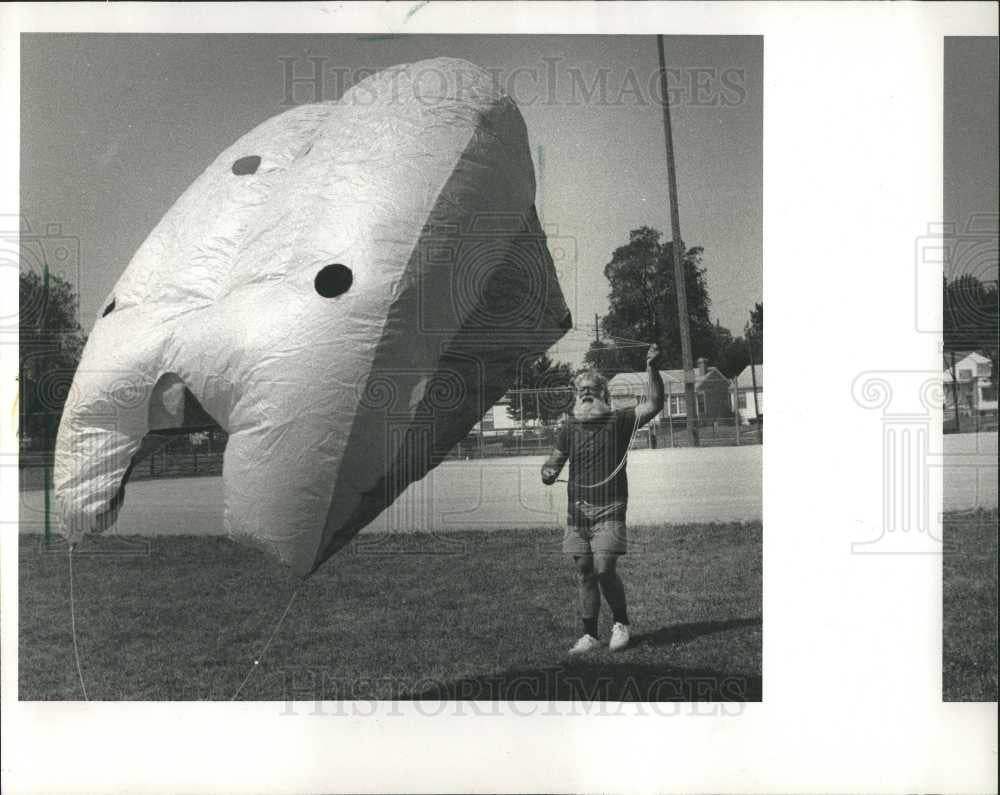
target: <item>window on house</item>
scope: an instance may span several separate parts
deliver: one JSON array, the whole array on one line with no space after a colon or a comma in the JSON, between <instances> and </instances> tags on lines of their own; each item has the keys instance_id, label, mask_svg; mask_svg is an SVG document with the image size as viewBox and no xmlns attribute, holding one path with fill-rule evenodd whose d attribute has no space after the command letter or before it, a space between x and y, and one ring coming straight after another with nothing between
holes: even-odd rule
<instances>
[{"instance_id":1,"label":"window on house","mask_svg":"<svg viewBox=\"0 0 1000 795\"><path fill-rule=\"evenodd\" d=\"M686 400L684 396L671 396L670 401L670 412L672 416L682 416L686 414Z\"/></svg>"},{"instance_id":2,"label":"window on house","mask_svg":"<svg viewBox=\"0 0 1000 795\"><path fill-rule=\"evenodd\" d=\"M706 414L706 396L702 393L697 393L696 396L696 408L699 416L704 417Z\"/></svg>"},{"instance_id":3,"label":"window on house","mask_svg":"<svg viewBox=\"0 0 1000 795\"><path fill-rule=\"evenodd\" d=\"M738 407L743 410L747 409L748 405L748 394L746 390L741 390L738 395Z\"/></svg>"},{"instance_id":4,"label":"window on house","mask_svg":"<svg viewBox=\"0 0 1000 795\"><path fill-rule=\"evenodd\" d=\"M986 401L993 402L997 401L997 387L995 386L986 386L981 388L980 393L980 397L981 401Z\"/></svg>"},{"instance_id":5,"label":"window on house","mask_svg":"<svg viewBox=\"0 0 1000 795\"><path fill-rule=\"evenodd\" d=\"M972 376L972 369L958 369L958 377L960 381L964 381L971 380Z\"/></svg>"},{"instance_id":6,"label":"window on house","mask_svg":"<svg viewBox=\"0 0 1000 795\"><path fill-rule=\"evenodd\" d=\"M985 377L989 377L990 373L990 364L977 364L977 368L976 372L978 377L982 378Z\"/></svg>"}]
</instances>

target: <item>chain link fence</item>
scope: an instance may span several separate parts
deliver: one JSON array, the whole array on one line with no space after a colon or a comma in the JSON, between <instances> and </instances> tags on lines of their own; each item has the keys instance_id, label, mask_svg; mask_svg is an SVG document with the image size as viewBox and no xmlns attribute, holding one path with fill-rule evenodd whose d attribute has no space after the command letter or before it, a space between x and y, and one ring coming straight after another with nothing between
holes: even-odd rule
<instances>
[{"instance_id":1,"label":"chain link fence","mask_svg":"<svg viewBox=\"0 0 1000 795\"><path fill-rule=\"evenodd\" d=\"M228 434L222 428L211 428L190 432L162 434L163 446L137 464L131 473L130 480L221 475ZM547 455L555 445L559 424L558 420L542 421L532 419L522 423L511 422L509 427L495 428L480 427L474 430L448 454L447 460L473 460L505 456ZM44 468L51 468L57 418L34 418L31 427L47 429L47 433L23 434L20 440L20 481L22 489L39 489L44 487ZM699 446L709 447L761 444L762 431L758 423L742 424L734 417L696 419ZM686 417L667 418L658 417L636 432L630 449L658 449L690 446Z\"/></svg>"}]
</instances>

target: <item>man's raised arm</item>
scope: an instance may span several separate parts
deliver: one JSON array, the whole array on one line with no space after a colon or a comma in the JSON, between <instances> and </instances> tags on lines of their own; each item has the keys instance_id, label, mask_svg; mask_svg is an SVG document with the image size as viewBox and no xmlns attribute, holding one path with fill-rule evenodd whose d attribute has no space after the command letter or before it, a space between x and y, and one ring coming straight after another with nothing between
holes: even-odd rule
<instances>
[{"instance_id":1,"label":"man's raised arm","mask_svg":"<svg viewBox=\"0 0 1000 795\"><path fill-rule=\"evenodd\" d=\"M660 354L659 347L653 343L648 350L646 359L647 363L647 396L645 401L636 407L636 415L638 426L642 426L646 424L662 410L664 405L664 384L659 372Z\"/></svg>"}]
</instances>

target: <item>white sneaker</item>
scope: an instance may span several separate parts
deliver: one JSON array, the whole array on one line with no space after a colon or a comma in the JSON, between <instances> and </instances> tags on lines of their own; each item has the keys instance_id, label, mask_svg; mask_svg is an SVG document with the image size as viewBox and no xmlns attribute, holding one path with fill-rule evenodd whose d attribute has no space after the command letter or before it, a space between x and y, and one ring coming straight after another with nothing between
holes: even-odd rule
<instances>
[{"instance_id":1,"label":"white sneaker","mask_svg":"<svg viewBox=\"0 0 1000 795\"><path fill-rule=\"evenodd\" d=\"M573 647L569 650L569 654L574 655L582 654L590 652L601 647L601 642L595 637L589 634L585 634L577 640Z\"/></svg>"},{"instance_id":2,"label":"white sneaker","mask_svg":"<svg viewBox=\"0 0 1000 795\"><path fill-rule=\"evenodd\" d=\"M630 626L617 622L613 625L609 649L612 651L619 651L625 649L630 643Z\"/></svg>"}]
</instances>

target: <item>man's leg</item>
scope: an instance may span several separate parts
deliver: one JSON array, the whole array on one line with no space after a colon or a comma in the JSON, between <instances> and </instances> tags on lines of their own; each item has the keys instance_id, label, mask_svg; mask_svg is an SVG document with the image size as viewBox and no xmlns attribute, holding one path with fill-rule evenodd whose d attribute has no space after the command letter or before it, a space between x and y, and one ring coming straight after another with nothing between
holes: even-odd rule
<instances>
[{"instance_id":1,"label":"man's leg","mask_svg":"<svg viewBox=\"0 0 1000 795\"><path fill-rule=\"evenodd\" d=\"M597 626L600 607L600 594L597 575L594 566L594 556L590 554L573 556L577 571L578 587L578 601L580 614L585 633L597 638L598 634Z\"/></svg>"},{"instance_id":2,"label":"man's leg","mask_svg":"<svg viewBox=\"0 0 1000 795\"><path fill-rule=\"evenodd\" d=\"M595 554L594 559L594 568L600 589L611 610L614 622L629 625L624 585L616 570L618 554Z\"/></svg>"}]
</instances>

